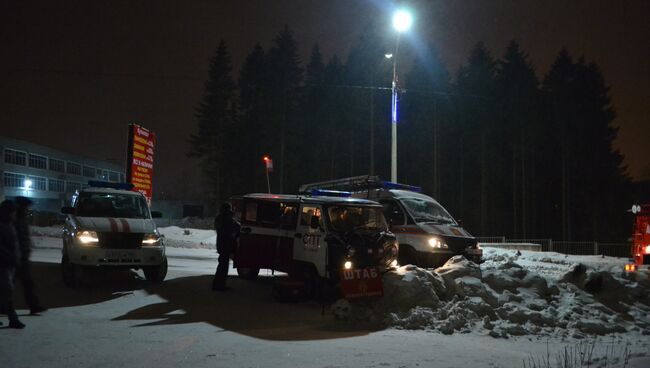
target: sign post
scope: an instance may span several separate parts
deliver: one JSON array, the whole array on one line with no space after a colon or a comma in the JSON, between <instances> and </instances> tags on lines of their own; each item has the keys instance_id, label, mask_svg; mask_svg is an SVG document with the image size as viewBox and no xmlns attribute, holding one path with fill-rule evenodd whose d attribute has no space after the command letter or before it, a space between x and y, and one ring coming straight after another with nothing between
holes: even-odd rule
<instances>
[{"instance_id":1,"label":"sign post","mask_svg":"<svg viewBox=\"0 0 650 368\"><path fill-rule=\"evenodd\" d=\"M265 156L264 155L263 160L265 164L265 170L266 174L267 188L269 194L271 193L270 186L269 172L273 172L273 161L269 156Z\"/></svg>"},{"instance_id":2,"label":"sign post","mask_svg":"<svg viewBox=\"0 0 650 368\"><path fill-rule=\"evenodd\" d=\"M134 185L134 190L143 193L149 203L151 203L152 193L153 164L154 150L156 139L155 134L139 125L135 124L129 124L128 146L127 151L126 180Z\"/></svg>"}]
</instances>

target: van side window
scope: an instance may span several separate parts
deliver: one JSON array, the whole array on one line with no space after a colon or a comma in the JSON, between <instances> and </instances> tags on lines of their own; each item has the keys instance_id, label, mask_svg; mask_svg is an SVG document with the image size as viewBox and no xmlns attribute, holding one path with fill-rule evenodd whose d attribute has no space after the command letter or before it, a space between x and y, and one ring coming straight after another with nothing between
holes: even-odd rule
<instances>
[{"instance_id":1,"label":"van side window","mask_svg":"<svg viewBox=\"0 0 650 368\"><path fill-rule=\"evenodd\" d=\"M244 220L247 222L256 222L257 218L257 202L248 202L247 204L246 202L245 212L245 216Z\"/></svg>"},{"instance_id":2,"label":"van side window","mask_svg":"<svg viewBox=\"0 0 650 368\"><path fill-rule=\"evenodd\" d=\"M297 206L294 204L289 203L289 204L282 203L280 206L281 209L280 226L283 229L295 229L297 224L297 217L298 213Z\"/></svg>"},{"instance_id":3,"label":"van side window","mask_svg":"<svg viewBox=\"0 0 650 368\"><path fill-rule=\"evenodd\" d=\"M400 205L394 201L390 200L379 201L382 204L384 215L387 221L393 225L404 225L405 223L404 217L405 219L404 213Z\"/></svg>"},{"instance_id":4,"label":"van side window","mask_svg":"<svg viewBox=\"0 0 650 368\"><path fill-rule=\"evenodd\" d=\"M320 226L323 227L323 220L321 212L321 209L318 207L313 207L305 206L302 208L300 222L301 226L304 226L309 227L311 223L311 218L314 216L318 216L319 220Z\"/></svg>"}]
</instances>

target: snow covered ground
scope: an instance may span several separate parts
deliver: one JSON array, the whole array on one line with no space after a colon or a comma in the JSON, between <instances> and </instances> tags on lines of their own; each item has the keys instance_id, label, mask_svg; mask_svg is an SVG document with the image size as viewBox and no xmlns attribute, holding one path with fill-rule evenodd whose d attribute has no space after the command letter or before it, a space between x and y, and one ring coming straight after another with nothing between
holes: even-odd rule
<instances>
[{"instance_id":1,"label":"snow covered ground","mask_svg":"<svg viewBox=\"0 0 650 368\"><path fill-rule=\"evenodd\" d=\"M622 259L526 252L485 249L487 262L478 268L459 259L434 272L406 266L384 277L386 297L375 302L347 304L341 301L324 308L316 302L280 303L271 297L272 274L263 271L261 278L252 282L238 279L233 271L229 283L234 290L216 295L209 288L216 264L214 231L168 227L160 229L166 238L170 268L166 281L160 285L147 284L139 272L91 273L86 287L74 290L62 286L58 267L61 243L56 229L35 228L34 270L41 297L50 310L41 316L22 316L28 328L19 331L0 328L0 360L2 367L166 367L179 366L208 367L521 367L549 356L551 367L564 351L590 354L593 366L625 366L623 359L627 348L630 367L650 367L650 309L647 303L648 284L619 278ZM16 295L21 314L27 314L21 295Z\"/></svg>"}]
</instances>

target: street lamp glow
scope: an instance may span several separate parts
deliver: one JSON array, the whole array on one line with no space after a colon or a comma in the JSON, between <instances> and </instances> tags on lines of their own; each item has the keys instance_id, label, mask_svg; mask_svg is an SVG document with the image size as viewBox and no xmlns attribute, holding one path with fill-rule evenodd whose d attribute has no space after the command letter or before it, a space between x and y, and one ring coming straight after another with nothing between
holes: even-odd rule
<instances>
[{"instance_id":1,"label":"street lamp glow","mask_svg":"<svg viewBox=\"0 0 650 368\"><path fill-rule=\"evenodd\" d=\"M403 10L399 10L394 14L393 19L393 25L395 29L399 32L404 32L408 30L411 26L413 21L411 14Z\"/></svg>"},{"instance_id":2,"label":"street lamp glow","mask_svg":"<svg viewBox=\"0 0 650 368\"><path fill-rule=\"evenodd\" d=\"M24 188L28 190L31 189L32 185L32 181L29 179L28 179L24 181Z\"/></svg>"}]
</instances>

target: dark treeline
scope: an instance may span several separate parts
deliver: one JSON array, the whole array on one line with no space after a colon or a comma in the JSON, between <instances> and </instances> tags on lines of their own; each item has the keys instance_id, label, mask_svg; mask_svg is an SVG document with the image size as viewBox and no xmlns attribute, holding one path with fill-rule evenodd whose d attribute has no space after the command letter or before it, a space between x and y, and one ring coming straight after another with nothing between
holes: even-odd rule
<instances>
[{"instance_id":1,"label":"dark treeline","mask_svg":"<svg viewBox=\"0 0 650 368\"><path fill-rule=\"evenodd\" d=\"M561 50L545 76L540 80L526 53L513 40L499 59L489 53L482 43L477 44L456 74L448 71L433 45L418 51L418 57L400 67L400 113L398 127L398 181L418 186L437 199L476 236L505 235L514 238L546 238L574 240L624 241L629 229L625 209L629 207L629 180L622 165L622 155L611 147L618 131L612 125L615 114L603 76L596 64L573 58L567 50ZM390 177L390 100L391 62L384 57L392 42L377 36L382 33L370 26L344 61L335 56L326 60L315 45L308 60L301 61L293 34L286 28L278 34L268 51L256 44L234 77L226 43L221 42L210 64L209 76L197 112L198 132L190 138L193 148L189 155L200 157L213 204L235 194L267 191L262 156L268 154L273 158L275 169L270 179L273 193L295 193L302 183L366 174Z\"/></svg>"}]
</instances>

